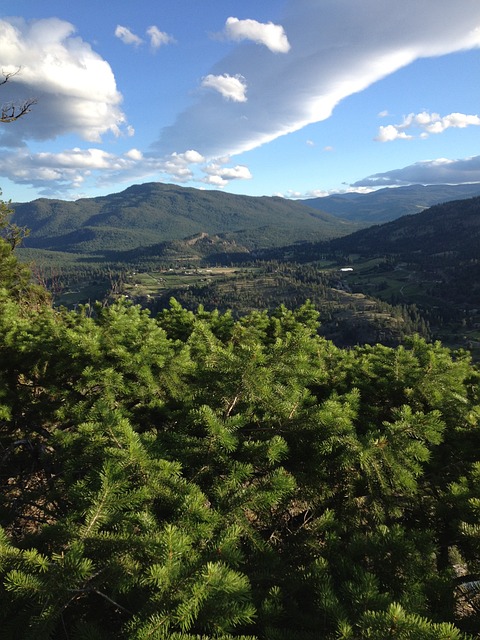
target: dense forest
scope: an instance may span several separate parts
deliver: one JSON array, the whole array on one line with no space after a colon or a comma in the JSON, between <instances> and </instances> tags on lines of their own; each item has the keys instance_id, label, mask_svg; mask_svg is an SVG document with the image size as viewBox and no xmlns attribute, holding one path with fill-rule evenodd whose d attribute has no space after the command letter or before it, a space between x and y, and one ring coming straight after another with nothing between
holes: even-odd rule
<instances>
[{"instance_id":1,"label":"dense forest","mask_svg":"<svg viewBox=\"0 0 480 640\"><path fill-rule=\"evenodd\" d=\"M110 304L83 305L74 310L55 309L45 288L32 283L30 271L15 258L19 229L7 223L7 207L2 207L4 239L0 241L0 629L4 640L212 639L305 640L466 639L480 636L480 403L479 372L468 355L414 335L397 348L379 344L340 348L319 334L317 310L308 302L292 310L252 311L240 317L200 307L193 313L174 300L156 315L122 298Z\"/></svg>"}]
</instances>

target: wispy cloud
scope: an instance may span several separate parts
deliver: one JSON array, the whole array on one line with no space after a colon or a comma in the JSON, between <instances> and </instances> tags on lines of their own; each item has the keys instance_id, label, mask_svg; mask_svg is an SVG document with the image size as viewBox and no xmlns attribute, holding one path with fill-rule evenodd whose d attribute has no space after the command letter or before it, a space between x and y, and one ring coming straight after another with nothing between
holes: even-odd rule
<instances>
[{"instance_id":1,"label":"wispy cloud","mask_svg":"<svg viewBox=\"0 0 480 640\"><path fill-rule=\"evenodd\" d=\"M121 40L124 44L138 46L143 43L143 39L138 36L132 32L129 28L121 25L117 25L115 32L115 36Z\"/></svg>"},{"instance_id":2,"label":"wispy cloud","mask_svg":"<svg viewBox=\"0 0 480 640\"><path fill-rule=\"evenodd\" d=\"M339 191L338 189L327 190L319 189L309 190L305 192L289 190L285 193L277 193L278 197L283 197L287 199L301 200L325 197L332 195L351 193L368 193L376 189L364 187L366 188L359 187L357 188L349 187Z\"/></svg>"},{"instance_id":3,"label":"wispy cloud","mask_svg":"<svg viewBox=\"0 0 480 640\"><path fill-rule=\"evenodd\" d=\"M109 64L76 34L73 24L54 18L28 22L20 18L5 20L0 20L0 36L2 55L2 71L7 72L21 68L20 72L2 87L2 101L20 100L33 97L38 100L28 117L16 121L14 130L6 128L0 132L0 146L21 147L27 139L46 140L69 133L74 133L91 142L98 142L103 134L110 132L117 136L126 130L126 118L120 107L122 97L117 88L113 72Z\"/></svg>"},{"instance_id":4,"label":"wispy cloud","mask_svg":"<svg viewBox=\"0 0 480 640\"><path fill-rule=\"evenodd\" d=\"M153 25L148 28L146 32L150 39L150 44L153 49L157 49L164 45L165 45L177 42L174 37L165 32L162 32L157 26Z\"/></svg>"},{"instance_id":5,"label":"wispy cloud","mask_svg":"<svg viewBox=\"0 0 480 640\"><path fill-rule=\"evenodd\" d=\"M450 128L465 128L469 126L480 126L480 117L477 115L470 115L459 113L452 113L443 117L436 113L431 113L424 111L417 114L411 113L403 118L401 124L381 126L375 140L382 142L392 141L398 139L412 139L415 135L407 134L407 130L420 130L420 137L427 137L431 134L439 134Z\"/></svg>"},{"instance_id":6,"label":"wispy cloud","mask_svg":"<svg viewBox=\"0 0 480 640\"><path fill-rule=\"evenodd\" d=\"M153 25L146 29L146 34L150 41L151 50L156 50L162 46L176 42L175 38L167 33L162 31L157 26ZM132 45L137 47L145 43L144 39L131 31L128 27L117 25L114 35L127 45Z\"/></svg>"},{"instance_id":7,"label":"wispy cloud","mask_svg":"<svg viewBox=\"0 0 480 640\"><path fill-rule=\"evenodd\" d=\"M291 47L287 55L273 55L267 47L238 47L214 66L209 75L214 78L226 73L230 77L242 76L248 85L248 99L233 107L214 99L205 92L198 95L195 103L178 116L176 122L162 131L157 148L165 152L193 147L207 157L240 154L305 126L328 118L340 101L420 58L436 56L480 46L480 3L476 0L463 0L461 12L451 0L436 0L434 4L415 0L393 3L382 0L326 0L317 3L310 0L288 0L282 24ZM231 22L230 29L240 28L237 22Z\"/></svg>"},{"instance_id":8,"label":"wispy cloud","mask_svg":"<svg viewBox=\"0 0 480 640\"><path fill-rule=\"evenodd\" d=\"M406 167L372 175L354 183L351 187L369 187L402 186L412 184L448 184L473 183L480 182L480 155L468 158L453 160L445 158L440 158L418 162Z\"/></svg>"},{"instance_id":9,"label":"wispy cloud","mask_svg":"<svg viewBox=\"0 0 480 640\"><path fill-rule=\"evenodd\" d=\"M282 26L271 23L273 22L261 23L252 19L241 20L235 17L229 17L226 22L224 33L228 39L235 41L249 40L265 46L271 51L275 53L287 53L290 49L290 44Z\"/></svg>"},{"instance_id":10,"label":"wispy cloud","mask_svg":"<svg viewBox=\"0 0 480 640\"><path fill-rule=\"evenodd\" d=\"M226 74L218 75L208 74L202 81L201 86L205 88L209 88L213 89L222 95L226 100L230 100L236 102L246 102L247 100L246 94L247 86L245 80L241 75L231 76L225 73Z\"/></svg>"}]
</instances>

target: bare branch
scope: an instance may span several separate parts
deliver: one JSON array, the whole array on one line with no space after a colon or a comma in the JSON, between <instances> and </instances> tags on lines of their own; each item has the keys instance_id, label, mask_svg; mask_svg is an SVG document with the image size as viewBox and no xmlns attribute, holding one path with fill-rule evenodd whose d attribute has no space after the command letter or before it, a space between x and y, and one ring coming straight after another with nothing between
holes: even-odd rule
<instances>
[{"instance_id":1,"label":"bare branch","mask_svg":"<svg viewBox=\"0 0 480 640\"><path fill-rule=\"evenodd\" d=\"M36 104L37 100L33 98L18 102L11 102L2 105L0 109L0 123L9 123L17 120L24 115L30 112L33 105ZM12 72L6 72L2 70L3 80L0 80L0 86L5 84L13 77L20 73L21 69L19 66L18 69Z\"/></svg>"},{"instance_id":2,"label":"bare branch","mask_svg":"<svg viewBox=\"0 0 480 640\"><path fill-rule=\"evenodd\" d=\"M2 74L4 78L1 82L0 80L0 86L7 83L11 77L13 77L17 75L21 71L21 67L18 67L16 71L10 72L6 72L2 70Z\"/></svg>"},{"instance_id":3,"label":"bare branch","mask_svg":"<svg viewBox=\"0 0 480 640\"><path fill-rule=\"evenodd\" d=\"M9 123L14 121L18 119L31 111L31 107L37 102L36 99L29 99L19 104L15 103L11 103L4 105L2 105L0 117L0 123Z\"/></svg>"}]
</instances>

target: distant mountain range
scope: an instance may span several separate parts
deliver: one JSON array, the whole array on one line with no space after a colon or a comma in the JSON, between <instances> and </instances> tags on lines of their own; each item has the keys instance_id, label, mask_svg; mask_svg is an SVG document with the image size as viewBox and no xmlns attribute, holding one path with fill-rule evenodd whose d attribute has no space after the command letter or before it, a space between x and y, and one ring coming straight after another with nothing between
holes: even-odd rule
<instances>
[{"instance_id":1,"label":"distant mountain range","mask_svg":"<svg viewBox=\"0 0 480 640\"><path fill-rule=\"evenodd\" d=\"M258 252L301 242L309 245L345 237L344 245L339 241L338 246L364 247L366 252L382 245L400 246L403 241L413 250L426 250L426 237L430 244L452 243L459 228L466 229L459 243L475 252L478 240L475 228L466 228L468 216L467 211L455 222L450 218L459 209L439 206L423 211L433 202L445 202L467 198L474 193L480 195L480 185L459 185L415 186L381 190L368 194L341 194L312 200L294 201L278 197L253 197L236 195L218 191L202 190L155 182L132 186L121 192L102 197L81 199L74 202L41 198L28 203L14 204L14 223L29 228L30 234L24 244L25 248L75 254L84 254L118 260L131 260L137 252L145 256L200 256ZM396 218L397 224L383 225L376 229L364 228Z\"/></svg>"},{"instance_id":2,"label":"distant mountain range","mask_svg":"<svg viewBox=\"0 0 480 640\"><path fill-rule=\"evenodd\" d=\"M306 205L347 220L369 224L378 224L393 220L406 215L415 214L433 205L480 195L480 183L475 184L453 185L416 185L393 188L384 188L367 194L355 193L336 194L329 196L305 200L301 201Z\"/></svg>"},{"instance_id":3,"label":"distant mountain range","mask_svg":"<svg viewBox=\"0 0 480 640\"><path fill-rule=\"evenodd\" d=\"M359 228L360 224L340 220L336 217L306 206L302 203L277 197L252 197L235 195L218 191L201 190L160 183L148 183L132 186L121 192L106 196L70 201L39 199L32 202L13 205L14 211L13 222L31 229L24 247L76 253L100 253L104 251L126 251L159 243L178 240L198 234L222 235L227 241L234 241L250 249L275 246L311 239L328 239L345 235Z\"/></svg>"}]
</instances>

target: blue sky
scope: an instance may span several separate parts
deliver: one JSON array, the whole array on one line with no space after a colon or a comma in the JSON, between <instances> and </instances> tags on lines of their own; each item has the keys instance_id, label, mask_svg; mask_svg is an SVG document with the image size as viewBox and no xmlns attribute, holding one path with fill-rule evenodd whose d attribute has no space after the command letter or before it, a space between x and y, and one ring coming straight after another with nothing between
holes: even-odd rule
<instances>
[{"instance_id":1,"label":"blue sky","mask_svg":"<svg viewBox=\"0 0 480 640\"><path fill-rule=\"evenodd\" d=\"M0 87L0 103L37 99L29 114L13 123L0 125L0 184L5 198L23 202L42 196L72 200L119 191L135 183L157 181L250 195L282 195L286 197L314 197L334 192L410 184L480 182L480 2L476 0L402 0L267 0L207 0L145 0L140 2L84 0L80 2L16 0L10 13L0 13L0 69L6 74L21 70Z\"/></svg>"}]
</instances>

